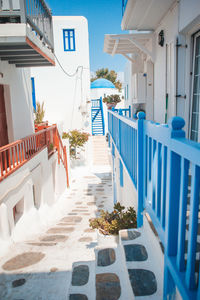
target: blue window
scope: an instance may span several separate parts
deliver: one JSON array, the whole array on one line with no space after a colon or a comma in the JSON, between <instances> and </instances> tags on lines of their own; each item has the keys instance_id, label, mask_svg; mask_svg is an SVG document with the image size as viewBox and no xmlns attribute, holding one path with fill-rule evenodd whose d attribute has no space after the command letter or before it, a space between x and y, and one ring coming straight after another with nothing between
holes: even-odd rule
<instances>
[{"instance_id":1,"label":"blue window","mask_svg":"<svg viewBox=\"0 0 200 300\"><path fill-rule=\"evenodd\" d=\"M120 174L120 186L123 187L123 165L120 159L119 160Z\"/></svg>"},{"instance_id":2,"label":"blue window","mask_svg":"<svg viewBox=\"0 0 200 300\"><path fill-rule=\"evenodd\" d=\"M76 50L75 45L75 30L73 29L63 29L63 37L64 47L64 51L74 51Z\"/></svg>"}]
</instances>

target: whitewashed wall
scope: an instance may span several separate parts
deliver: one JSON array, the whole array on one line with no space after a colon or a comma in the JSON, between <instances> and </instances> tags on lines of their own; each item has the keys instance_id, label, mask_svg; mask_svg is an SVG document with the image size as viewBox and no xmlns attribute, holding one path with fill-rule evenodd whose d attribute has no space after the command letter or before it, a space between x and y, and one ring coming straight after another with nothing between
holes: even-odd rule
<instances>
[{"instance_id":1,"label":"whitewashed wall","mask_svg":"<svg viewBox=\"0 0 200 300\"><path fill-rule=\"evenodd\" d=\"M0 73L3 73L0 77L0 84L4 85L4 93L6 112L7 119L8 133L9 143L24 137L30 135L34 132L34 121L32 99L32 93L30 75L30 68L17 68L13 65L0 61Z\"/></svg>"},{"instance_id":2,"label":"whitewashed wall","mask_svg":"<svg viewBox=\"0 0 200 300\"><path fill-rule=\"evenodd\" d=\"M48 159L47 147L39 153L33 158L15 172L1 182L0 195L0 239L2 247L6 243L10 241L11 238L15 240L23 239L34 233L46 223L45 218L43 219L42 215L47 213L52 214L51 207L55 204L57 199L62 195L66 188L66 175L64 167L61 162L58 166L57 156L57 152ZM13 208L17 205L18 212L16 213L18 220L15 219L13 213ZM0 249L0 256L2 253L3 249Z\"/></svg>"},{"instance_id":3,"label":"whitewashed wall","mask_svg":"<svg viewBox=\"0 0 200 300\"><path fill-rule=\"evenodd\" d=\"M153 103L148 107L149 101L147 104L146 109L148 114L147 119L152 119L157 122L164 123L165 121L166 105L166 92L169 96L167 115L167 119L176 115L183 117L186 122L185 130L188 136L189 128L191 104L191 84L192 60L193 50L192 46L193 40L193 34L200 30L200 2L197 0L186 1L188 0L181 0L180 2L173 5L161 21L155 31L155 57L153 75ZM125 85L129 83L129 99L124 103L132 104L131 91L133 88L132 83L130 79L135 70L135 66L129 62L127 62L125 74ZM165 42L162 48L158 43L158 34L163 29ZM144 57L144 61L141 64L141 70L147 72L148 66L148 57ZM186 47L179 47L178 52L178 61L177 58L176 43L177 37L180 44L188 46ZM175 98L176 94L183 96L187 98ZM153 107L153 110L150 114L151 107ZM166 46L167 45L168 49L166 52ZM132 66L132 70L130 71L131 66ZM176 81L176 75L178 80Z\"/></svg>"},{"instance_id":4,"label":"whitewashed wall","mask_svg":"<svg viewBox=\"0 0 200 300\"><path fill-rule=\"evenodd\" d=\"M154 119L156 122L165 123L165 113L166 93L168 92L169 96L168 107L168 119L176 114L176 101L175 94L176 96L175 83L175 73L176 67L175 63L176 43L176 38L178 34L178 6L176 6L171 10L169 10L165 17L160 23L159 27L155 30L156 38L160 31L164 29L164 34L165 42L163 47L159 46L156 39L156 60L154 66ZM168 56L168 70L166 70L166 43L168 46L168 53L171 52L171 56ZM166 72L168 72L169 79L166 87Z\"/></svg>"},{"instance_id":5,"label":"whitewashed wall","mask_svg":"<svg viewBox=\"0 0 200 300\"><path fill-rule=\"evenodd\" d=\"M137 193L132 181L125 167L123 165L123 182L124 184L122 188L120 185L120 165L119 161L120 157L118 152L116 148L115 149L115 155L114 160L115 170L116 190L116 196L117 202L120 202L120 204L126 207L134 206L134 207L137 213ZM112 171L113 169L113 163L112 165ZM113 183L113 187L114 189L114 185Z\"/></svg>"},{"instance_id":6,"label":"whitewashed wall","mask_svg":"<svg viewBox=\"0 0 200 300\"><path fill-rule=\"evenodd\" d=\"M90 81L89 50L88 27L87 19L83 17L73 16L57 16L53 18L54 37L55 53L62 66L69 74L73 74L80 65L78 72L74 77L70 77L65 74L56 61L56 67L32 68L32 76L35 77L36 97L37 101L45 103L45 119L52 123L62 124L64 130L85 128L83 129L90 131L90 115L89 111L90 107L87 102L90 100ZM63 38L63 29L75 29L75 37L76 51L64 51ZM83 112L84 116L80 113Z\"/></svg>"}]
</instances>

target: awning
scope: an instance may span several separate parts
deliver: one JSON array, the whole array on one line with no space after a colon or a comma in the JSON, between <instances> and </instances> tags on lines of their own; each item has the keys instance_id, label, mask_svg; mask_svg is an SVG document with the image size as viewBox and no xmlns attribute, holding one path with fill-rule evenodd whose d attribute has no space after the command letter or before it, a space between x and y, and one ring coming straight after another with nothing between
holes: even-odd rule
<instances>
[{"instance_id":1,"label":"awning","mask_svg":"<svg viewBox=\"0 0 200 300\"><path fill-rule=\"evenodd\" d=\"M104 40L104 52L105 52L112 55L112 56L116 54L121 54L127 58L128 60L133 61L133 59L127 54L139 54L143 53L150 57L153 62L154 62L154 57L155 53L154 49L155 45L154 41L155 35L153 32L143 33L120 34L119 35L115 34L106 34Z\"/></svg>"}]
</instances>

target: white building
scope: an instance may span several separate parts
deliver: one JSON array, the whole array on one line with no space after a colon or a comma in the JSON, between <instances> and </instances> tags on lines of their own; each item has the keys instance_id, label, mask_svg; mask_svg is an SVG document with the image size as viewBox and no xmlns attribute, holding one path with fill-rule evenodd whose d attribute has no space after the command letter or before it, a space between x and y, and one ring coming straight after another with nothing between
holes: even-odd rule
<instances>
[{"instance_id":1,"label":"white building","mask_svg":"<svg viewBox=\"0 0 200 300\"><path fill-rule=\"evenodd\" d=\"M45 66L50 66L53 71L55 65L52 23L52 18L51 13L44 1L39 1L41 12L37 14L32 15L33 10L29 11L30 7L24 7L24 1L11 1L1 0L0 21L0 123L0 245L1 243L0 256L4 252L11 242L22 239L32 233L36 233L47 220L51 213L51 208L56 202L67 186L67 181L66 150L59 136L56 126L52 126L47 129L35 133L32 97L31 80L30 67L39 66L40 70ZM38 3L31 1L31 7L38 11L37 8Z\"/></svg>"},{"instance_id":2,"label":"white building","mask_svg":"<svg viewBox=\"0 0 200 300\"><path fill-rule=\"evenodd\" d=\"M133 0L122 0L122 8L123 14L121 26L123 30L129 30L128 34L105 35L104 51L112 55L120 54L128 58L125 73L125 103L132 106L133 112L143 109L146 113L146 119L154 122L144 120L144 113L140 113L137 120L127 119L115 112L109 112L109 122L110 144L112 151L112 157L114 201L118 201L125 206L134 206L138 212L137 217L138 225L150 241L149 249L154 255L154 260L148 259L147 263L148 269L152 269L156 275L158 289L150 297L146 294L146 299L200 299L199 266L199 254L197 248L200 239L198 228L200 220L198 212L200 185L200 107L199 103L200 87L199 61L200 57L200 2L196 0L182 0L178 1L168 0L149 1ZM145 268L145 264L137 262L132 268ZM130 277L131 283L134 290L135 281ZM162 251L158 251L158 244L162 245ZM145 296L141 294L133 292L135 296ZM142 285L145 279L141 278ZM135 241L126 241L131 243Z\"/></svg>"},{"instance_id":3,"label":"white building","mask_svg":"<svg viewBox=\"0 0 200 300\"><path fill-rule=\"evenodd\" d=\"M90 115L89 113L90 87L89 44L88 35L88 23L85 17L79 16L54 16L53 21L54 41L56 66L53 68L48 67L42 68L32 68L32 75L35 80L36 98L41 104L44 100L45 106L45 119L52 123L56 123L63 128L64 132L73 129L79 129L90 130Z\"/></svg>"},{"instance_id":4,"label":"white building","mask_svg":"<svg viewBox=\"0 0 200 300\"><path fill-rule=\"evenodd\" d=\"M123 3L123 17L121 25L123 30L129 30L129 34L113 35L105 35L104 51L111 54L123 54L128 60L125 72L125 85L127 90L125 100L126 106L131 105L136 110L139 108L145 110L147 119L156 120L154 121L164 123L171 117L176 115L184 118L186 122L185 129L189 138L200 141L199 110L199 101L197 97L199 93L199 87L196 83L198 72L199 39L200 21L200 2L196 0L189 1L185 0L178 1L168 0L160 0L159 3L155 2L130 0Z\"/></svg>"}]
</instances>

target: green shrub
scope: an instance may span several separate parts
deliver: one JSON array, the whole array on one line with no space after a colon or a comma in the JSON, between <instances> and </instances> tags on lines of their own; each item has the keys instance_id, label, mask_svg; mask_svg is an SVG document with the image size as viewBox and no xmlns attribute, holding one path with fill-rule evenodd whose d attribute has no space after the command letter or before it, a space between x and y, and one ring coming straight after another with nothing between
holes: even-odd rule
<instances>
[{"instance_id":1,"label":"green shrub","mask_svg":"<svg viewBox=\"0 0 200 300\"><path fill-rule=\"evenodd\" d=\"M43 122L44 117L45 113L44 107L44 103L43 101L41 105L40 102L37 102L36 105L36 111L34 112L35 114L35 123L38 124Z\"/></svg>"},{"instance_id":2,"label":"green shrub","mask_svg":"<svg viewBox=\"0 0 200 300\"><path fill-rule=\"evenodd\" d=\"M100 217L90 219L89 222L90 227L94 229L99 229L100 232L105 235L116 235L120 232L118 231L122 229L136 228L137 226L137 218L136 213L133 207L129 207L125 212L125 207L120 205L120 203L116 203L114 206L114 210L110 213L107 211L101 210L100 215Z\"/></svg>"},{"instance_id":3,"label":"green shrub","mask_svg":"<svg viewBox=\"0 0 200 300\"><path fill-rule=\"evenodd\" d=\"M112 103L116 103L116 104L120 102L121 100L119 95L117 94L113 95L110 95L106 97L103 98L103 102L108 104Z\"/></svg>"},{"instance_id":4,"label":"green shrub","mask_svg":"<svg viewBox=\"0 0 200 300\"><path fill-rule=\"evenodd\" d=\"M64 132L63 131L62 137L63 139L67 138L69 139L70 149L70 154L71 158L77 159L76 158L76 149L78 148L82 148L86 142L87 142L89 137L89 133L78 131L80 130L73 130L69 132L68 133Z\"/></svg>"}]
</instances>

